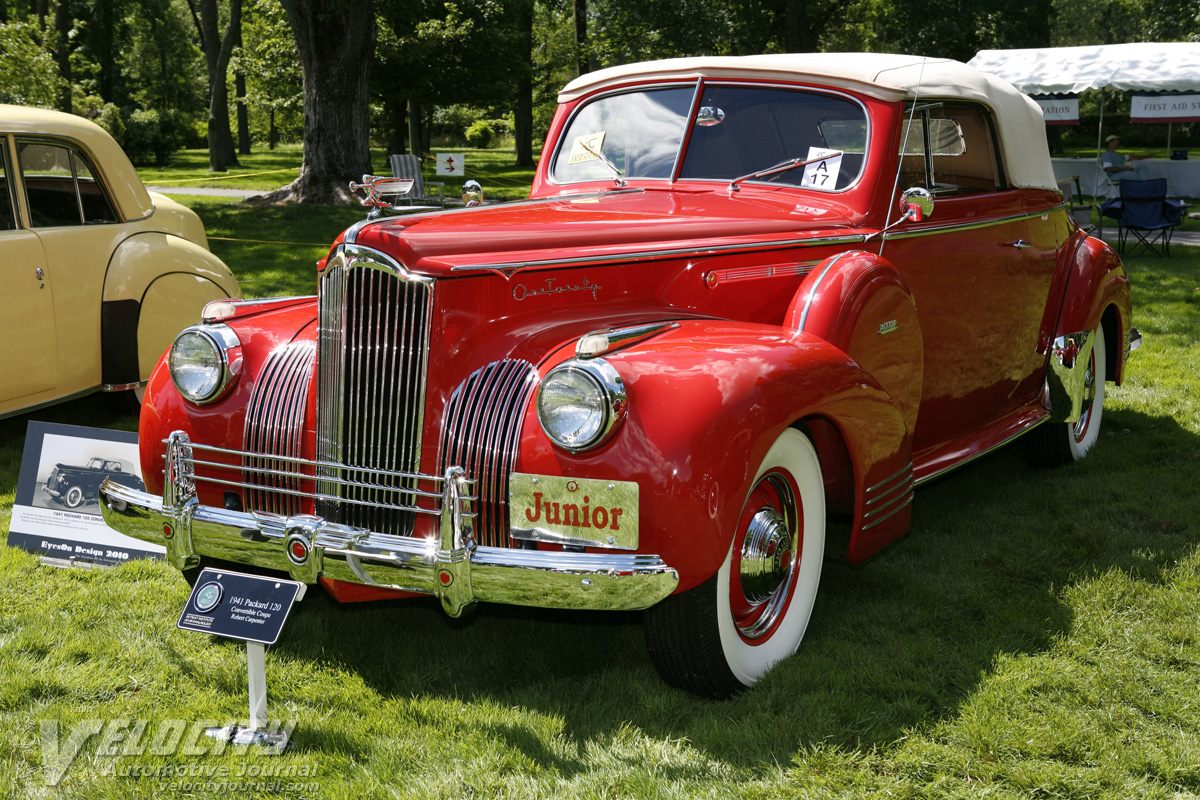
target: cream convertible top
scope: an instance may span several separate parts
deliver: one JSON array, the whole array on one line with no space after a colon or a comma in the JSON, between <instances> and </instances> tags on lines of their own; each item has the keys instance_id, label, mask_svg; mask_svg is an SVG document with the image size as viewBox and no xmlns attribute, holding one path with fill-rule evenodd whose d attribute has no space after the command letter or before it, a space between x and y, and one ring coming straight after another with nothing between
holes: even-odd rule
<instances>
[{"instance_id":1,"label":"cream convertible top","mask_svg":"<svg viewBox=\"0 0 1200 800\"><path fill-rule=\"evenodd\" d=\"M904 55L860 53L807 53L734 57L712 57L669 59L623 65L586 74L569 83L558 96L559 103L571 101L596 90L635 81L673 80L702 77L755 79L769 81L795 81L851 90L896 103L907 98L934 99L963 99L982 103L993 109L1010 186L1057 190L1046 141L1044 123L1040 107L1008 83L957 61Z\"/></svg>"}]
</instances>

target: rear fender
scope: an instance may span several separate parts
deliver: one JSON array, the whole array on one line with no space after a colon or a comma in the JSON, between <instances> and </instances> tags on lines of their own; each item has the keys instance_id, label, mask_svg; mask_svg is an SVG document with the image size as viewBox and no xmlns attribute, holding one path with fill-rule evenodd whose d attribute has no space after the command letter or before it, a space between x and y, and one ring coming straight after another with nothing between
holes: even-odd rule
<instances>
[{"instance_id":1,"label":"rear fender","mask_svg":"<svg viewBox=\"0 0 1200 800\"><path fill-rule=\"evenodd\" d=\"M1096 238L1080 235L1081 242L1074 252L1060 310L1054 328L1055 338L1095 329L1100 321L1105 322L1106 350L1108 356L1107 373L1118 386L1123 380L1125 361L1125 336L1130 330L1131 297L1128 275L1118 256L1107 244Z\"/></svg>"},{"instance_id":2,"label":"rear fender","mask_svg":"<svg viewBox=\"0 0 1200 800\"><path fill-rule=\"evenodd\" d=\"M226 265L204 247L181 237L157 232L145 232L129 237L118 246L111 257L105 277L102 310L102 365L103 383L110 386L128 385L147 378L158 360L180 329L199 321L203 306L210 300L240 296L239 285ZM136 349L128 344L137 341Z\"/></svg>"},{"instance_id":3,"label":"rear fender","mask_svg":"<svg viewBox=\"0 0 1200 800\"><path fill-rule=\"evenodd\" d=\"M829 454L829 467L852 486L855 521L849 556L858 562L903 533L909 525L908 490L899 493L886 521L872 526L870 512L883 504L867 502L906 474L911 487L910 439L902 418L881 385L838 349L810 334L792 334L777 327L725 321L690 320L630 347L604 356L622 376L628 396L628 415L609 441L595 450L572 454L553 445L541 430L534 401L525 412L517 471L582 478L636 481L639 485L640 551L657 553L681 572L680 592L714 575L726 553L757 467L783 429L813 421L821 430L817 446ZM538 370L542 376L575 353L567 346L546 359ZM839 450L848 466L836 466Z\"/></svg>"}]
</instances>

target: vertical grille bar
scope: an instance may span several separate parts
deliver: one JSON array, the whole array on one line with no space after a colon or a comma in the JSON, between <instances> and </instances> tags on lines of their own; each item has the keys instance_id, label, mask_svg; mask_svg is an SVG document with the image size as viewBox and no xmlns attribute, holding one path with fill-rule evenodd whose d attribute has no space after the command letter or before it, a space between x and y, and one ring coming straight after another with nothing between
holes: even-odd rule
<instances>
[{"instance_id":1,"label":"vertical grille bar","mask_svg":"<svg viewBox=\"0 0 1200 800\"><path fill-rule=\"evenodd\" d=\"M274 351L268 356L248 403L244 427L244 444L246 451L292 458L300 457L308 388L313 365L316 346L311 342L292 342ZM245 500L247 509L289 515L300 513L300 478L296 474L285 476L265 473L264 470L288 471L290 464L276 459L245 457L243 466L245 482L251 487L247 490Z\"/></svg>"},{"instance_id":2,"label":"vertical grille bar","mask_svg":"<svg viewBox=\"0 0 1200 800\"><path fill-rule=\"evenodd\" d=\"M417 473L419 469L433 294L432 283L411 276L384 255L351 246L339 251L331 260L320 283L320 352L318 410L318 459L343 466L322 468L321 475L370 484L365 468ZM412 514L381 507L381 501L391 493L376 489L347 486L328 480L320 483L320 490L331 497L353 499L359 503L343 503L336 499L319 501L317 513L334 521L389 533L405 533L412 529ZM405 489L415 488L414 481L392 477L387 485Z\"/></svg>"},{"instance_id":3,"label":"vertical grille bar","mask_svg":"<svg viewBox=\"0 0 1200 800\"><path fill-rule=\"evenodd\" d=\"M473 373L455 390L446 407L441 445L440 471L454 465L461 466L476 483L476 536L478 544L490 546L511 546L509 535L508 498L509 476L515 464L523 413L537 385L537 370L527 361L510 359L491 363Z\"/></svg>"}]
</instances>

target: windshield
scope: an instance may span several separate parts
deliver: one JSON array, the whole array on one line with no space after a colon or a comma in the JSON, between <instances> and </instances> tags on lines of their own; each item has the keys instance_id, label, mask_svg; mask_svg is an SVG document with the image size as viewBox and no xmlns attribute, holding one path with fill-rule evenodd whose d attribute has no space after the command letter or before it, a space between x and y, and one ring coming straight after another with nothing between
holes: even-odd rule
<instances>
[{"instance_id":1,"label":"windshield","mask_svg":"<svg viewBox=\"0 0 1200 800\"><path fill-rule=\"evenodd\" d=\"M560 143L550 175L559 184L636 178L732 181L743 178L746 183L773 183L834 192L854 184L861 171L868 135L868 124L864 108L849 98L807 90L741 85L706 84L692 120L695 85L656 89L603 96L583 106L571 120ZM745 177L794 159L813 162L761 177ZM690 121L692 129L681 164L679 153ZM615 177L606 160L620 173Z\"/></svg>"}]
</instances>

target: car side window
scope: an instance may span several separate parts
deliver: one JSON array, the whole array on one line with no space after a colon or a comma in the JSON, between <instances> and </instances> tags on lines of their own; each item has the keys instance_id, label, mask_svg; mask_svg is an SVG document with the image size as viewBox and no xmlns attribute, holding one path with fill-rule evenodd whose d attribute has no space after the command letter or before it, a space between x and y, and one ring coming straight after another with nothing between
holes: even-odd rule
<instances>
[{"instance_id":1,"label":"car side window","mask_svg":"<svg viewBox=\"0 0 1200 800\"><path fill-rule=\"evenodd\" d=\"M929 103L907 109L901 143L901 182L904 187L919 186L941 195L968 194L997 191L1006 188L999 165L994 129L986 111L978 106Z\"/></svg>"},{"instance_id":2,"label":"car side window","mask_svg":"<svg viewBox=\"0 0 1200 800\"><path fill-rule=\"evenodd\" d=\"M0 230L10 230L16 228L16 220L14 210L14 201L12 195L11 185L7 163L7 141L0 136L0 146L5 146L3 152L0 152Z\"/></svg>"},{"instance_id":3,"label":"car side window","mask_svg":"<svg viewBox=\"0 0 1200 800\"><path fill-rule=\"evenodd\" d=\"M33 227L70 226L114 222L117 218L87 158L76 148L61 144L32 140L18 140L18 153Z\"/></svg>"}]
</instances>

